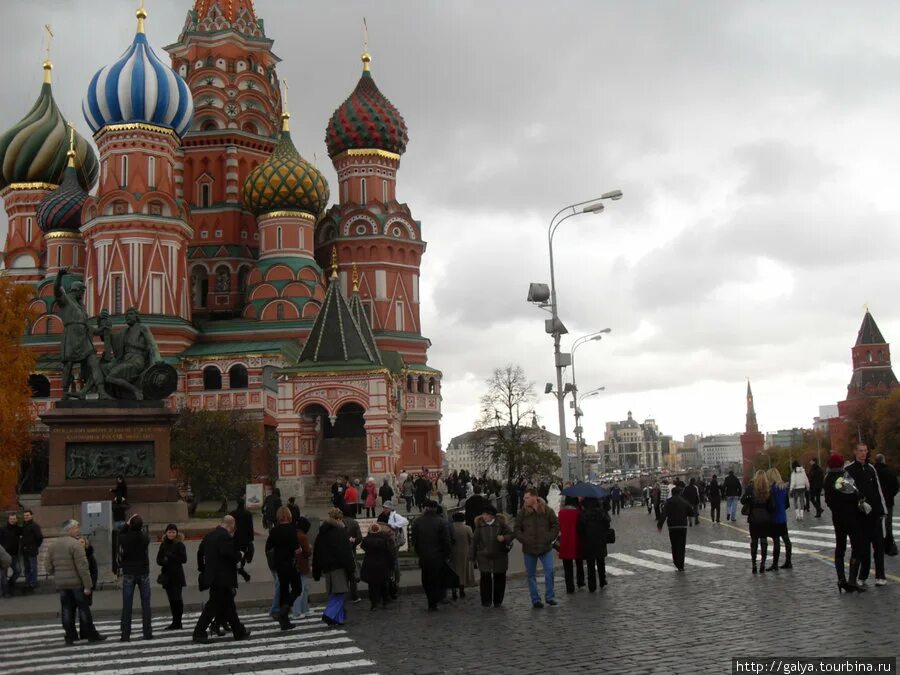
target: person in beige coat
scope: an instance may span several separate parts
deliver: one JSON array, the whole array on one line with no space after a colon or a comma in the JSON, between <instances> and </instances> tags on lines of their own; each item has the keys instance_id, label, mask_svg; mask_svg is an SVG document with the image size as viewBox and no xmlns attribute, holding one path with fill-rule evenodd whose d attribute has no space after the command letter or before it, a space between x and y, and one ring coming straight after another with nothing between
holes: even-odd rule
<instances>
[{"instance_id":1,"label":"person in beige coat","mask_svg":"<svg viewBox=\"0 0 900 675\"><path fill-rule=\"evenodd\" d=\"M452 599L457 600L457 589L460 598L465 598L465 587L474 585L474 578L473 565L470 557L470 553L473 543L473 531L465 522L465 513L459 512L453 514L453 541L451 559L452 566L459 578L459 587L452 589Z\"/></svg>"},{"instance_id":2,"label":"person in beige coat","mask_svg":"<svg viewBox=\"0 0 900 675\"><path fill-rule=\"evenodd\" d=\"M73 519L64 522L62 526L64 534L56 539L50 547L47 564L47 573L54 576L56 587L60 597L62 626L65 632L65 643L71 646L78 638L75 622L75 610L77 609L84 634L91 643L107 639L98 633L93 623L88 597L92 594L92 582L87 558L84 547L79 540L80 523Z\"/></svg>"}]
</instances>

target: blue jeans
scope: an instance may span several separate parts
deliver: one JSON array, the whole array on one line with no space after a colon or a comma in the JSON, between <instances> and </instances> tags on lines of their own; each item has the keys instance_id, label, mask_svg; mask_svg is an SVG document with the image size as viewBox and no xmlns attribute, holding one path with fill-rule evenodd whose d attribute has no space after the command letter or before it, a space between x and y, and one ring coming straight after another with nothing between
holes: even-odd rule
<instances>
[{"instance_id":1,"label":"blue jeans","mask_svg":"<svg viewBox=\"0 0 900 675\"><path fill-rule=\"evenodd\" d=\"M302 588L301 594L296 599L292 608L292 614L295 616L303 615L309 612L309 601L308 603L310 575L300 575L300 580Z\"/></svg>"},{"instance_id":2,"label":"blue jeans","mask_svg":"<svg viewBox=\"0 0 900 675\"><path fill-rule=\"evenodd\" d=\"M21 575L21 567L19 557L15 554L12 558L12 562L10 568L11 574L7 580L7 570L0 570L0 593L5 594L12 593L15 582Z\"/></svg>"},{"instance_id":3,"label":"blue jeans","mask_svg":"<svg viewBox=\"0 0 900 675\"><path fill-rule=\"evenodd\" d=\"M727 517L732 521L736 521L737 507L739 500L739 496L729 496L726 498L727 504Z\"/></svg>"},{"instance_id":4,"label":"blue jeans","mask_svg":"<svg viewBox=\"0 0 900 675\"><path fill-rule=\"evenodd\" d=\"M66 638L70 640L78 640L78 634L75 624L75 613L76 607L79 616L79 620L82 627L82 637L88 638L97 633L93 624L91 612L88 600L84 593L83 589L62 590L58 591L61 605L61 618Z\"/></svg>"},{"instance_id":5,"label":"blue jeans","mask_svg":"<svg viewBox=\"0 0 900 675\"><path fill-rule=\"evenodd\" d=\"M532 605L541 601L538 589L536 577L537 562L540 561L544 572L545 590L545 596L548 601L554 599L554 557L552 549L540 555L523 554L528 583L528 587L531 598Z\"/></svg>"},{"instance_id":6,"label":"blue jeans","mask_svg":"<svg viewBox=\"0 0 900 675\"><path fill-rule=\"evenodd\" d=\"M38 582L37 577L37 556L24 556L25 578L25 585L29 588L36 588Z\"/></svg>"},{"instance_id":7,"label":"blue jeans","mask_svg":"<svg viewBox=\"0 0 900 675\"><path fill-rule=\"evenodd\" d=\"M274 581L274 594L272 604L269 613L271 615L278 615L280 608L280 584L278 576L275 571L271 571Z\"/></svg>"},{"instance_id":8,"label":"blue jeans","mask_svg":"<svg viewBox=\"0 0 900 675\"><path fill-rule=\"evenodd\" d=\"M139 587L142 613L142 621L143 637L148 638L152 637L152 631L150 597L150 587L149 574L137 575L126 575L122 576L123 582L123 606L120 627L122 637L129 638L131 633L132 611L135 587Z\"/></svg>"}]
</instances>

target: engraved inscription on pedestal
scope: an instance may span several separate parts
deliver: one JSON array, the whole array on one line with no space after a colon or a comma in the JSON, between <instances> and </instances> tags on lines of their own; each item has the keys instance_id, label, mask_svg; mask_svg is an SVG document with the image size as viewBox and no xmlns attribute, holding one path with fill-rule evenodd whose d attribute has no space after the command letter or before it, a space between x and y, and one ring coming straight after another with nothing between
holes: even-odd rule
<instances>
[{"instance_id":1,"label":"engraved inscription on pedestal","mask_svg":"<svg viewBox=\"0 0 900 675\"><path fill-rule=\"evenodd\" d=\"M114 478L119 475L129 478L151 478L155 476L155 450L153 441L111 441L71 442L65 444L65 479L81 479Z\"/></svg>"}]
</instances>

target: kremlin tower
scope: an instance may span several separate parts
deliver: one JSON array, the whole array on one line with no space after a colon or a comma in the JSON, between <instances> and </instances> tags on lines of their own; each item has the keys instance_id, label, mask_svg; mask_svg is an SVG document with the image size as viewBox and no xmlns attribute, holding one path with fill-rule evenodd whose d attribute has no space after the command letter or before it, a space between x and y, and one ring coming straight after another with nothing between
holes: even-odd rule
<instances>
[{"instance_id":1,"label":"kremlin tower","mask_svg":"<svg viewBox=\"0 0 900 675\"><path fill-rule=\"evenodd\" d=\"M750 384L749 379L747 384L746 403L747 407L745 431L740 437L742 452L742 469L745 482L752 477L754 464L758 455L763 452L765 444L765 437L759 430L755 409L753 395Z\"/></svg>"},{"instance_id":2,"label":"kremlin tower","mask_svg":"<svg viewBox=\"0 0 900 675\"><path fill-rule=\"evenodd\" d=\"M144 31L148 13L140 6L134 38L121 57L92 76L81 108L100 154L66 122L52 96L49 59L38 101L23 119L0 136L0 193L11 222L3 254L7 274L34 287L34 314L27 341L38 357L32 380L35 412L44 413L61 395L58 355L62 325L55 313L53 281L60 268L68 268L67 284L82 277L87 287L85 303L92 324L103 309L117 325L129 307L136 307L158 342L162 356L178 370L178 389L165 403L171 408L240 410L260 425L267 441L251 452L249 481L280 485L304 502L329 499L327 489L336 470L381 481L405 470L440 469L441 373L427 363L428 339L421 334L419 284L424 245L421 224L397 198L396 177L409 137L404 118L374 83L367 50L357 86L326 123L325 144L338 176L334 205L326 178L295 146L276 68L280 61L251 0L194 0L177 42L166 47L172 65L161 60Z\"/></svg>"}]
</instances>

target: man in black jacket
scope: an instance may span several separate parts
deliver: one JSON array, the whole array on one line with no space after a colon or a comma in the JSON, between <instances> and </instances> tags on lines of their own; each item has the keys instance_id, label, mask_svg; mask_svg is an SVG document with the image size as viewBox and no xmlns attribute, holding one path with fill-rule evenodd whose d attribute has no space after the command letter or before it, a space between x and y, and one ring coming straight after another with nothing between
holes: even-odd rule
<instances>
[{"instance_id":1,"label":"man in black jacket","mask_svg":"<svg viewBox=\"0 0 900 675\"><path fill-rule=\"evenodd\" d=\"M699 525L699 507L701 499L700 497L701 493L695 478L691 477L688 485L683 489L682 496L693 508L694 516L695 517L687 519L690 526Z\"/></svg>"},{"instance_id":2,"label":"man in black jacket","mask_svg":"<svg viewBox=\"0 0 900 675\"><path fill-rule=\"evenodd\" d=\"M123 607L120 626L121 641L126 642L130 640L133 602L135 587L139 588L142 612L142 627L144 640L152 639L152 622L150 600L149 559L148 553L149 539L143 529L143 521L140 515L135 514L130 517L118 538L119 565L122 573Z\"/></svg>"},{"instance_id":3,"label":"man in black jacket","mask_svg":"<svg viewBox=\"0 0 900 675\"><path fill-rule=\"evenodd\" d=\"M37 585L37 559L39 550L43 541L43 535L40 527L33 517L32 509L26 509L23 513L24 522L21 529L20 546L24 565L25 583L22 593L33 593Z\"/></svg>"},{"instance_id":4,"label":"man in black jacket","mask_svg":"<svg viewBox=\"0 0 900 675\"><path fill-rule=\"evenodd\" d=\"M15 582L21 574L21 568L19 560L21 531L16 513L9 513L7 524L0 529L0 545L11 558L10 570L12 575L7 579L7 569L0 569L0 590L3 596L8 598L12 596Z\"/></svg>"},{"instance_id":5,"label":"man in black jacket","mask_svg":"<svg viewBox=\"0 0 900 675\"><path fill-rule=\"evenodd\" d=\"M419 559L422 585L426 595L429 611L436 611L442 596L442 571L451 553L451 543L446 522L437 513L437 504L428 499L423 505L424 509L423 515L413 521L411 532L411 542Z\"/></svg>"},{"instance_id":6,"label":"man in black jacket","mask_svg":"<svg viewBox=\"0 0 900 675\"><path fill-rule=\"evenodd\" d=\"M673 563L679 571L684 571L684 564L688 521L697 514L694 507L682 497L682 488L675 486L672 491L672 495L666 502L661 516L657 521L657 527L660 531L664 523L668 523L669 534L671 546Z\"/></svg>"},{"instance_id":7,"label":"man in black jacket","mask_svg":"<svg viewBox=\"0 0 900 675\"><path fill-rule=\"evenodd\" d=\"M894 472L885 464L885 458L883 454L878 454L874 465L880 484L886 507L885 530L884 545L886 554L892 556L896 556L898 551L892 530L893 509L895 501L895 497L898 491L898 480Z\"/></svg>"},{"instance_id":8,"label":"man in black jacket","mask_svg":"<svg viewBox=\"0 0 900 675\"><path fill-rule=\"evenodd\" d=\"M253 517L252 513L246 509L245 504L243 500L238 500L236 509L229 514L234 518L235 524L235 530L233 538L234 545L236 549L242 556L239 572L246 582L250 582L250 575L244 570L245 564L251 563L255 552L253 543L255 535Z\"/></svg>"},{"instance_id":9,"label":"man in black jacket","mask_svg":"<svg viewBox=\"0 0 900 675\"><path fill-rule=\"evenodd\" d=\"M864 499L866 512L859 512L859 525L867 542L863 550L859 552L860 568L858 585L864 587L869 574L873 552L875 560L875 585L879 586L886 585L884 561L884 537L883 522L886 511L886 505L876 469L867 461L868 449L865 444L859 443L854 450L855 460L845 467L845 472L854 479L860 497ZM858 555L854 548L854 556Z\"/></svg>"},{"instance_id":10,"label":"man in black jacket","mask_svg":"<svg viewBox=\"0 0 900 675\"><path fill-rule=\"evenodd\" d=\"M465 521L468 526L474 530L475 519L483 513L485 508L491 505L490 501L481 494L481 487L474 487L474 494L465 501Z\"/></svg>"},{"instance_id":11,"label":"man in black jacket","mask_svg":"<svg viewBox=\"0 0 900 675\"><path fill-rule=\"evenodd\" d=\"M736 522L737 505L741 497L743 490L740 480L736 477L733 470L729 470L728 474L723 481L723 492L726 499L726 521Z\"/></svg>"},{"instance_id":12,"label":"man in black jacket","mask_svg":"<svg viewBox=\"0 0 900 675\"><path fill-rule=\"evenodd\" d=\"M240 554L235 547L233 539L236 527L234 518L230 515L224 517L220 526L205 536L202 543L204 584L209 587L209 599L205 605L193 632L193 642L204 643L208 641L207 631L214 618L220 618L230 626L235 640L247 639L251 631L242 625L236 611L234 595L237 584L237 566L240 560Z\"/></svg>"},{"instance_id":13,"label":"man in black jacket","mask_svg":"<svg viewBox=\"0 0 900 675\"><path fill-rule=\"evenodd\" d=\"M809 499L816 512L814 517L820 518L823 512L821 504L821 496L824 485L824 472L815 458L810 461L810 468L808 473L809 483Z\"/></svg>"}]
</instances>

